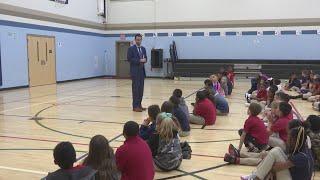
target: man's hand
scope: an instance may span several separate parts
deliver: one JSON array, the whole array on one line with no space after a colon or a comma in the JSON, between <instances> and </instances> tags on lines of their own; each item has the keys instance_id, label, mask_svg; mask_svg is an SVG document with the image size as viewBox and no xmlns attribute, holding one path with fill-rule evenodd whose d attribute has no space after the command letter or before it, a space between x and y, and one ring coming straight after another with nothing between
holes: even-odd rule
<instances>
[{"instance_id":1,"label":"man's hand","mask_svg":"<svg viewBox=\"0 0 320 180\"><path fill-rule=\"evenodd\" d=\"M146 63L146 59L144 58L142 59L140 59L140 63Z\"/></svg>"}]
</instances>

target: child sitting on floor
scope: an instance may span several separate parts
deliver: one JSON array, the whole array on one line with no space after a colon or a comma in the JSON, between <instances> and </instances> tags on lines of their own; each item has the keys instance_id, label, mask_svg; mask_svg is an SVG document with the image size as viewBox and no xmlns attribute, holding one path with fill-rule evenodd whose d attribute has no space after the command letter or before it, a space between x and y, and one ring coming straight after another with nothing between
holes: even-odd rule
<instances>
[{"instance_id":1,"label":"child sitting on floor","mask_svg":"<svg viewBox=\"0 0 320 180\"><path fill-rule=\"evenodd\" d=\"M311 143L311 147L313 154L315 162L315 168L319 170L320 166L320 117L315 115L311 115L307 118L306 122L308 122L310 126L310 128L308 131L308 136L310 137Z\"/></svg>"},{"instance_id":2,"label":"child sitting on floor","mask_svg":"<svg viewBox=\"0 0 320 180\"><path fill-rule=\"evenodd\" d=\"M296 72L295 74L294 72L290 74L289 78L289 82L285 85L285 89L288 90L292 90L298 92L300 92L301 84L300 80L297 77Z\"/></svg>"},{"instance_id":3,"label":"child sitting on floor","mask_svg":"<svg viewBox=\"0 0 320 180\"><path fill-rule=\"evenodd\" d=\"M212 88L212 84L210 80L205 80L204 82L206 91L207 93L207 97L214 103L216 107L217 115L227 115L229 112L229 107L228 103L225 98L218 93Z\"/></svg>"},{"instance_id":4,"label":"child sitting on floor","mask_svg":"<svg viewBox=\"0 0 320 180\"><path fill-rule=\"evenodd\" d=\"M206 94L208 94L204 91L198 91L196 95L196 102L194 108L193 114L190 117L190 123L201 125L211 125L215 124L216 118L216 108L214 104L207 98L206 99Z\"/></svg>"},{"instance_id":5,"label":"child sitting on floor","mask_svg":"<svg viewBox=\"0 0 320 180\"><path fill-rule=\"evenodd\" d=\"M95 175L97 171L88 166L79 165L74 167L74 163L76 162L76 152L73 146L70 142L59 142L61 143L57 144L53 151L54 161L54 163L60 167L60 169L52 173L49 173L47 177L43 178L43 180L60 180L79 179L84 179L93 180L95 179Z\"/></svg>"},{"instance_id":6,"label":"child sitting on floor","mask_svg":"<svg viewBox=\"0 0 320 180\"><path fill-rule=\"evenodd\" d=\"M241 177L242 180L254 180L265 179L271 171L275 173L276 179L281 180L311 180L313 173L313 160L312 155L310 151L306 146L307 137L306 134L306 130L302 127L298 127L290 130L289 134L290 134L288 141L288 155L282 149L278 147L272 149L264 159L258 166L256 170L250 175Z\"/></svg>"},{"instance_id":7,"label":"child sitting on floor","mask_svg":"<svg viewBox=\"0 0 320 180\"><path fill-rule=\"evenodd\" d=\"M181 137L185 137L190 135L190 129L189 120L185 113L184 113L182 109L179 105L180 104L180 100L179 98L175 96L171 96L169 101L174 105L173 112L172 114L176 117L179 122L181 129L179 131L179 136Z\"/></svg>"},{"instance_id":8,"label":"child sitting on floor","mask_svg":"<svg viewBox=\"0 0 320 180\"><path fill-rule=\"evenodd\" d=\"M147 140L149 139L151 135L155 132L156 124L156 118L159 113L160 113L160 109L158 105L152 105L148 107L148 118L145 119L140 127L139 131L139 135L142 139Z\"/></svg>"},{"instance_id":9,"label":"child sitting on floor","mask_svg":"<svg viewBox=\"0 0 320 180\"><path fill-rule=\"evenodd\" d=\"M180 141L178 135L177 136L179 127L177 127L173 120L174 117L169 113L160 113L157 118L157 122L156 131L148 141L148 144L152 153L153 158L156 171L169 171L177 169L181 165L182 159L182 150L180 145Z\"/></svg>"},{"instance_id":10,"label":"child sitting on floor","mask_svg":"<svg viewBox=\"0 0 320 180\"><path fill-rule=\"evenodd\" d=\"M232 87L236 86L235 85L235 76L234 71L232 66L230 66L232 65L228 66L227 71L227 76L232 83Z\"/></svg>"},{"instance_id":11,"label":"child sitting on floor","mask_svg":"<svg viewBox=\"0 0 320 180\"><path fill-rule=\"evenodd\" d=\"M211 81L213 86L214 90L224 97L225 97L225 94L223 88L222 89L220 82L219 84L219 79L217 75L211 75L210 78Z\"/></svg>"},{"instance_id":12,"label":"child sitting on floor","mask_svg":"<svg viewBox=\"0 0 320 180\"><path fill-rule=\"evenodd\" d=\"M292 119L292 115L290 115L292 109L291 105L285 102L280 102L276 111L276 114L277 118L275 121L274 118L271 114L266 115L269 121L268 126L268 132L270 136L269 139L269 146L274 147L279 147L283 149L285 152L286 148L286 144L288 135L287 132L287 128L288 124Z\"/></svg>"},{"instance_id":13,"label":"child sitting on floor","mask_svg":"<svg viewBox=\"0 0 320 180\"><path fill-rule=\"evenodd\" d=\"M187 105L186 104L186 103L183 97L182 96L182 90L180 89L175 89L173 92L173 96L177 97L177 99L178 97L180 101L179 106L185 114L187 117L189 121L190 115L189 110Z\"/></svg>"}]
</instances>

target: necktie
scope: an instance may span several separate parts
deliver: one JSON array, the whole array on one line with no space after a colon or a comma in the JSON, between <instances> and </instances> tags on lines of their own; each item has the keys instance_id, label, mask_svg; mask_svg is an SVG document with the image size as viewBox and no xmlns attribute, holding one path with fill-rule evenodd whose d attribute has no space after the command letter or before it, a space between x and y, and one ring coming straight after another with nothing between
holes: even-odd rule
<instances>
[{"instance_id":1,"label":"necktie","mask_svg":"<svg viewBox=\"0 0 320 180\"><path fill-rule=\"evenodd\" d=\"M138 47L138 50L140 58L143 58L143 53L142 55L141 47Z\"/></svg>"}]
</instances>

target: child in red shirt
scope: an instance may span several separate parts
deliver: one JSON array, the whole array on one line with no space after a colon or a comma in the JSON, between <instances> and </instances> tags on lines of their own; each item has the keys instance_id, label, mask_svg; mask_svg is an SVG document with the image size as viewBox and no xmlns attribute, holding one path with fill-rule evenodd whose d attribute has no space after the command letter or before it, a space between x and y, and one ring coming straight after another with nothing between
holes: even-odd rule
<instances>
[{"instance_id":1,"label":"child in red shirt","mask_svg":"<svg viewBox=\"0 0 320 180\"><path fill-rule=\"evenodd\" d=\"M206 97L206 92L204 91L198 91L196 95L196 102L194 108L193 115L190 116L190 123L202 125L211 125L215 124L216 118L216 108L214 104L208 99Z\"/></svg>"},{"instance_id":2,"label":"child in red shirt","mask_svg":"<svg viewBox=\"0 0 320 180\"><path fill-rule=\"evenodd\" d=\"M232 83L234 87L235 81L235 75L233 69L233 67L232 66L228 66L227 71L227 76L228 78Z\"/></svg>"},{"instance_id":3,"label":"child in red shirt","mask_svg":"<svg viewBox=\"0 0 320 180\"><path fill-rule=\"evenodd\" d=\"M264 124L262 120L258 117L262 110L260 104L256 103L251 103L249 107L247 112L249 116L247 120L245 121L244 128L239 130L240 140L239 146L238 150L233 147L233 145L229 145L230 152L233 151L239 153L234 156L239 157L240 157L240 152L242 148L242 146L244 143L249 152L254 152L258 153L264 150L268 149L268 134L267 129ZM225 156L224 161L232 163L239 164L233 156L232 154L226 153ZM239 158L237 159L239 162Z\"/></svg>"},{"instance_id":4,"label":"child in red shirt","mask_svg":"<svg viewBox=\"0 0 320 180\"><path fill-rule=\"evenodd\" d=\"M257 100L259 102L264 101L266 102L268 98L267 86L266 83L261 83L263 84L260 84L257 94L257 95L256 97L252 97L252 99Z\"/></svg>"},{"instance_id":5,"label":"child in red shirt","mask_svg":"<svg viewBox=\"0 0 320 180\"><path fill-rule=\"evenodd\" d=\"M117 149L115 156L116 156L116 162L118 169L121 173L121 180L153 180L155 172L154 171L153 160L151 151L148 145L144 140L139 137L139 126L136 122L132 121L128 121L124 126L123 134L126 139L123 145Z\"/></svg>"},{"instance_id":6,"label":"child in red shirt","mask_svg":"<svg viewBox=\"0 0 320 180\"><path fill-rule=\"evenodd\" d=\"M269 138L269 142L268 144L272 147L279 147L284 150L286 149L286 143L288 136L287 132L287 128L289 123L292 119L292 109L291 105L286 102L280 102L276 111L276 114L278 118L275 120L270 116L268 116L269 123L268 124L268 131L270 136Z\"/></svg>"}]
</instances>

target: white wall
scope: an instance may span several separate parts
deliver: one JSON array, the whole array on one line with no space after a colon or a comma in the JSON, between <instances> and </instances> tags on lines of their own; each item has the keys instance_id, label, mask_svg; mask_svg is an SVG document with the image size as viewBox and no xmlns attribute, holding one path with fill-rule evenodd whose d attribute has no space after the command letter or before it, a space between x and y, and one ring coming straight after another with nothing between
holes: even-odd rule
<instances>
[{"instance_id":1,"label":"white wall","mask_svg":"<svg viewBox=\"0 0 320 180\"><path fill-rule=\"evenodd\" d=\"M97 16L97 0L69 0L69 4L62 7L63 6L56 6L54 2L47 0L1 0L0 3L6 4L19 7L46 12L65 16L79 19L94 22L101 22L101 18Z\"/></svg>"},{"instance_id":2,"label":"white wall","mask_svg":"<svg viewBox=\"0 0 320 180\"><path fill-rule=\"evenodd\" d=\"M143 1L129 1L111 2L109 5L108 23L115 24L163 22L210 21L235 20L254 20L277 19L290 19L313 18L320 18L320 13L319 9L320 5L320 0L310 0L306 1L300 0L149 0Z\"/></svg>"}]
</instances>

